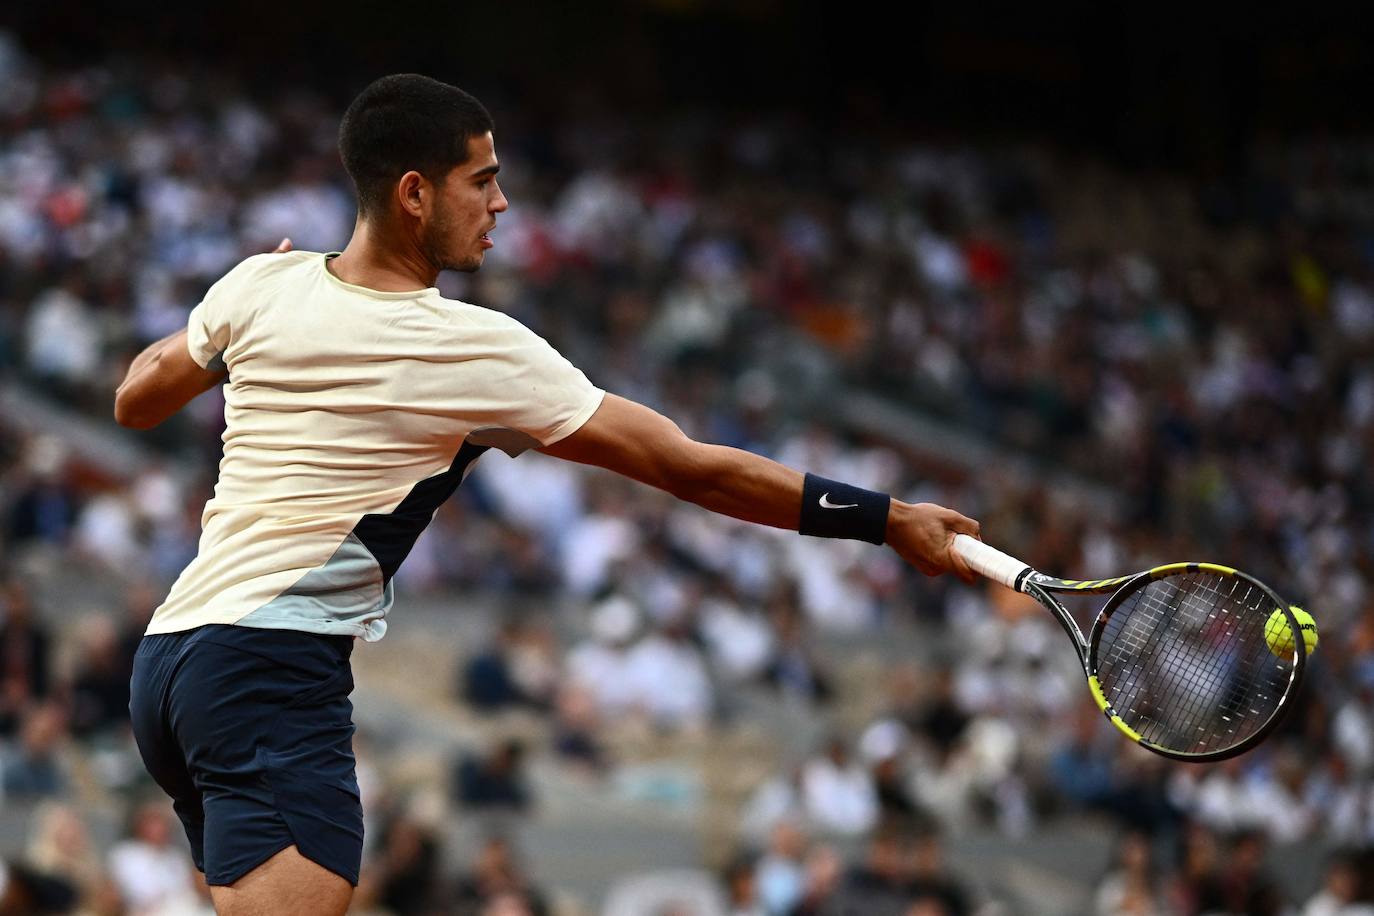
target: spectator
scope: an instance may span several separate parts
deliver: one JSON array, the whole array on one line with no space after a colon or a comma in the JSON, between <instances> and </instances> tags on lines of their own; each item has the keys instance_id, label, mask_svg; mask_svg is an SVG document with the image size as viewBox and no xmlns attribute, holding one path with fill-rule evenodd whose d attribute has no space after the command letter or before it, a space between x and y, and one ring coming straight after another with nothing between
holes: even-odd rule
<instances>
[{"instance_id":1,"label":"spectator","mask_svg":"<svg viewBox=\"0 0 1374 916\"><path fill-rule=\"evenodd\" d=\"M591 617L591 639L574 646L568 654L566 662L567 677L571 683L592 692L598 712L605 719L610 721L631 711L636 703L636 693L631 671L631 648L640 625L640 615L634 604L624 597L613 595L594 607Z\"/></svg>"},{"instance_id":2,"label":"spectator","mask_svg":"<svg viewBox=\"0 0 1374 916\"><path fill-rule=\"evenodd\" d=\"M844 880L843 860L833 846L821 845L813 848L806 858L805 883L801 899L793 912L793 916L822 916L830 911L831 904L835 900Z\"/></svg>"},{"instance_id":3,"label":"spectator","mask_svg":"<svg viewBox=\"0 0 1374 916\"><path fill-rule=\"evenodd\" d=\"M23 863L0 861L0 916L39 916L43 914L68 913L77 900L75 889L62 877L43 873Z\"/></svg>"},{"instance_id":4,"label":"spectator","mask_svg":"<svg viewBox=\"0 0 1374 916\"><path fill-rule=\"evenodd\" d=\"M1286 906L1279 888L1263 868L1266 845L1265 835L1258 829L1238 833L1232 839L1226 867L1221 871L1220 884L1223 898L1229 911L1257 916L1280 916Z\"/></svg>"},{"instance_id":5,"label":"spectator","mask_svg":"<svg viewBox=\"0 0 1374 916\"><path fill-rule=\"evenodd\" d=\"M909 872L907 891L911 899L938 901L942 911L949 916L966 916L972 909L970 894L958 879L948 871L944 859L944 848L938 831L931 825L917 831L910 845Z\"/></svg>"},{"instance_id":6,"label":"spectator","mask_svg":"<svg viewBox=\"0 0 1374 916\"><path fill-rule=\"evenodd\" d=\"M877 795L871 777L861 764L852 760L844 742L837 737L828 742L826 753L809 760L802 769L801 784L802 795L808 818L820 830L846 836L866 833L876 824L879 812Z\"/></svg>"},{"instance_id":7,"label":"spectator","mask_svg":"<svg viewBox=\"0 0 1374 916\"><path fill-rule=\"evenodd\" d=\"M1223 888L1218 869L1219 854L1216 837L1206 827L1199 824L1188 824L1180 834L1178 842L1178 862L1168 889L1168 900L1171 911L1194 914L1223 911L1226 905Z\"/></svg>"},{"instance_id":8,"label":"spectator","mask_svg":"<svg viewBox=\"0 0 1374 916\"><path fill-rule=\"evenodd\" d=\"M886 828L875 832L868 842L862 863L850 869L838 894L837 908L841 911L870 914L877 916L896 915L903 912L909 896L909 867L904 847L905 839L898 829Z\"/></svg>"},{"instance_id":9,"label":"spectator","mask_svg":"<svg viewBox=\"0 0 1374 916\"><path fill-rule=\"evenodd\" d=\"M506 620L500 626L495 644L467 661L462 672L459 695L479 712L492 713L523 706L542 711L548 708L548 698L529 691L517 681L514 669L516 657L524 637L524 623L516 620Z\"/></svg>"},{"instance_id":10,"label":"spectator","mask_svg":"<svg viewBox=\"0 0 1374 916\"><path fill-rule=\"evenodd\" d=\"M195 898L195 877L192 865L182 843L175 836L164 802L150 801L138 806L133 813L128 837L113 846L109 854L109 870L127 907L135 913L150 913L159 908Z\"/></svg>"},{"instance_id":11,"label":"spectator","mask_svg":"<svg viewBox=\"0 0 1374 916\"><path fill-rule=\"evenodd\" d=\"M1079 806L1108 811L1114 811L1119 801L1116 790L1111 746L1104 741L1101 730L1102 716L1096 709L1083 704L1076 708L1070 726L1070 738L1055 751L1049 767L1049 773L1056 789L1061 795Z\"/></svg>"},{"instance_id":12,"label":"spectator","mask_svg":"<svg viewBox=\"0 0 1374 916\"><path fill-rule=\"evenodd\" d=\"M811 703L820 703L829 699L833 693L830 681L807 638L805 617L795 602L784 593L776 596L771 605L771 620L775 635L774 649L764 669L764 679L786 695Z\"/></svg>"},{"instance_id":13,"label":"spectator","mask_svg":"<svg viewBox=\"0 0 1374 916\"><path fill-rule=\"evenodd\" d=\"M1306 903L1301 912L1301 916L1374 916L1374 900L1361 899L1361 881L1359 856L1344 851L1333 856L1327 868L1321 889Z\"/></svg>"},{"instance_id":14,"label":"spectator","mask_svg":"<svg viewBox=\"0 0 1374 916\"><path fill-rule=\"evenodd\" d=\"M123 657L115 624L108 616L92 616L83 622L79 637L80 653L70 691L70 724L73 734L80 738L88 738L125 726L129 721L129 708L131 668L126 665L131 660Z\"/></svg>"},{"instance_id":15,"label":"spectator","mask_svg":"<svg viewBox=\"0 0 1374 916\"><path fill-rule=\"evenodd\" d=\"M1327 813L1327 822L1323 825L1325 836L1338 845L1374 846L1374 782L1351 779L1343 755L1333 754L1326 762L1326 773L1317 779L1312 789L1313 797Z\"/></svg>"},{"instance_id":16,"label":"spectator","mask_svg":"<svg viewBox=\"0 0 1374 916\"><path fill-rule=\"evenodd\" d=\"M802 789L804 767L796 767L785 772L776 773L757 787L745 805L741 817L740 831L743 835L753 841L760 842L769 837L779 824L805 814Z\"/></svg>"},{"instance_id":17,"label":"spectator","mask_svg":"<svg viewBox=\"0 0 1374 916\"><path fill-rule=\"evenodd\" d=\"M58 796L67 790L69 782L68 767L62 758L66 724L62 709L52 701L30 706L23 720L17 746L0 757L0 787L7 798L49 798Z\"/></svg>"},{"instance_id":18,"label":"spectator","mask_svg":"<svg viewBox=\"0 0 1374 916\"><path fill-rule=\"evenodd\" d=\"M66 479L66 449L60 440L52 437L38 437L31 442L25 457L26 468L15 484L17 495L9 505L7 532L11 543L39 542L60 548L66 544L77 514L77 498Z\"/></svg>"},{"instance_id":19,"label":"spectator","mask_svg":"<svg viewBox=\"0 0 1374 916\"><path fill-rule=\"evenodd\" d=\"M668 731L701 732L711 716L714 696L713 689L701 651L691 642L689 623L684 613L663 622L656 631L646 636L631 649L627 662L628 676L633 687L636 705L644 711L655 726Z\"/></svg>"},{"instance_id":20,"label":"spectator","mask_svg":"<svg viewBox=\"0 0 1374 916\"><path fill-rule=\"evenodd\" d=\"M759 898L757 877L754 860L748 856L739 856L724 869L723 882L725 888L726 916L766 916L766 912Z\"/></svg>"},{"instance_id":21,"label":"spectator","mask_svg":"<svg viewBox=\"0 0 1374 916\"><path fill-rule=\"evenodd\" d=\"M971 718L965 709L955 700L954 687L954 672L950 667L942 666L933 673L928 691L922 692L925 699L919 708L912 709L905 715L905 721L912 731L921 735L932 744L941 760L947 757L961 737ZM908 689L908 696L917 696L917 691Z\"/></svg>"},{"instance_id":22,"label":"spectator","mask_svg":"<svg viewBox=\"0 0 1374 916\"><path fill-rule=\"evenodd\" d=\"M13 734L20 718L31 705L45 698L48 692L50 642L47 629L36 617L29 590L19 578L11 578L4 583L0 599L3 603L3 620L0 624L0 737Z\"/></svg>"},{"instance_id":23,"label":"spectator","mask_svg":"<svg viewBox=\"0 0 1374 916\"><path fill-rule=\"evenodd\" d=\"M555 753L563 760L577 765L593 776L603 775L610 766L610 761L597 736L601 723L596 711L595 698L591 691L577 684L567 684L559 691L553 728L552 742Z\"/></svg>"},{"instance_id":24,"label":"spectator","mask_svg":"<svg viewBox=\"0 0 1374 916\"><path fill-rule=\"evenodd\" d=\"M552 705L562 678L560 650L556 636L548 619L543 617L532 617L523 620L518 640L511 654L511 676L518 689L526 696L532 698L536 708L547 711Z\"/></svg>"},{"instance_id":25,"label":"spectator","mask_svg":"<svg viewBox=\"0 0 1374 916\"><path fill-rule=\"evenodd\" d=\"M1335 743L1356 777L1374 776L1374 674L1364 676L1357 690L1337 711L1332 722Z\"/></svg>"},{"instance_id":26,"label":"spectator","mask_svg":"<svg viewBox=\"0 0 1374 916\"><path fill-rule=\"evenodd\" d=\"M427 916L441 903L439 842L433 831L408 817L398 815L384 828L379 854L370 865L365 898L372 899L397 916Z\"/></svg>"},{"instance_id":27,"label":"spectator","mask_svg":"<svg viewBox=\"0 0 1374 916\"><path fill-rule=\"evenodd\" d=\"M525 782L523 767L525 748L521 742L512 739L502 742L493 748L485 758L474 755L464 755L455 771L454 794L464 806L474 810L497 810L523 813L530 807L531 801Z\"/></svg>"},{"instance_id":28,"label":"spectator","mask_svg":"<svg viewBox=\"0 0 1374 916\"><path fill-rule=\"evenodd\" d=\"M860 738L859 747L860 756L869 766L878 801L880 818L887 822L900 822L912 827L922 813L908 788L904 760L909 736L904 725L892 719L882 719L869 726Z\"/></svg>"},{"instance_id":29,"label":"spectator","mask_svg":"<svg viewBox=\"0 0 1374 916\"><path fill-rule=\"evenodd\" d=\"M735 683L750 681L762 675L771 666L774 655L774 633L767 620L754 606L739 602L727 579L713 578L711 591L704 597L698 612L701 634L710 654L713 667L726 682Z\"/></svg>"},{"instance_id":30,"label":"spectator","mask_svg":"<svg viewBox=\"0 0 1374 916\"><path fill-rule=\"evenodd\" d=\"M36 375L71 395L84 394L85 387L95 382L100 368L101 335L95 317L81 295L81 277L73 271L64 286L44 291L33 304L27 328L28 348L28 366Z\"/></svg>"},{"instance_id":31,"label":"spectator","mask_svg":"<svg viewBox=\"0 0 1374 916\"><path fill-rule=\"evenodd\" d=\"M533 883L515 858L509 844L504 838L493 836L485 840L471 871L458 880L454 895L455 911L460 916L482 916L497 912L513 914L521 907L532 916L544 916L549 912L543 894Z\"/></svg>"},{"instance_id":32,"label":"spectator","mask_svg":"<svg viewBox=\"0 0 1374 916\"><path fill-rule=\"evenodd\" d=\"M766 852L758 862L755 872L760 904L768 916L785 916L798 904L804 891L807 838L800 826L790 820L781 820L773 827Z\"/></svg>"},{"instance_id":33,"label":"spectator","mask_svg":"<svg viewBox=\"0 0 1374 916\"><path fill-rule=\"evenodd\" d=\"M1148 834L1128 830L1120 837L1111 870L1099 883L1094 896L1094 912L1099 916L1164 916L1165 909L1157 894L1159 876L1153 866Z\"/></svg>"},{"instance_id":34,"label":"spectator","mask_svg":"<svg viewBox=\"0 0 1374 916\"><path fill-rule=\"evenodd\" d=\"M28 862L45 874L58 876L72 884L82 897L95 896L104 879L102 864L90 836L86 823L73 805L56 802L45 802L34 811L34 827L28 847Z\"/></svg>"}]
</instances>

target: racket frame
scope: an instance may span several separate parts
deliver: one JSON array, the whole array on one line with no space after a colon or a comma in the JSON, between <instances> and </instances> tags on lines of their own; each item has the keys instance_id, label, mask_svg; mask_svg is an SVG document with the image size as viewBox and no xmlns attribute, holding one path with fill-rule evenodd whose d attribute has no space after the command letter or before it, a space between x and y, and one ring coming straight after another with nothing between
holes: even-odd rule
<instances>
[{"instance_id":1,"label":"racket frame","mask_svg":"<svg viewBox=\"0 0 1374 916\"><path fill-rule=\"evenodd\" d=\"M1018 560L965 535L957 535L953 546L978 573L1031 597L1048 609L1070 638L1082 664L1091 695L1101 711L1121 733L1139 745L1166 758L1187 762L1213 762L1237 756L1256 746L1276 728L1290 710L1304 674L1307 652L1300 626L1289 605L1264 583L1231 567L1205 562L1190 562L1166 564L1126 576L1095 580L1068 580L1045 575ZM1294 661L1286 687L1269 718L1256 731L1235 745L1204 753L1181 752L1151 742L1126 723L1107 700L1098 677L1097 652L1106 622L1127 597L1154 580L1196 572L1207 572L1241 580L1258 589L1286 616L1294 644ZM1102 594L1112 593L1096 617L1087 638L1066 607L1055 597L1055 593Z\"/></svg>"}]
</instances>

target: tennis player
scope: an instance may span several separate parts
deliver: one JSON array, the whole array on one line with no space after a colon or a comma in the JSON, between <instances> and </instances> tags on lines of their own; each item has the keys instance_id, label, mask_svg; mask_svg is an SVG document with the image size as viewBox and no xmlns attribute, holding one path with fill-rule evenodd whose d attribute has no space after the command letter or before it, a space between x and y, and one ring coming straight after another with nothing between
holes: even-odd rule
<instances>
[{"instance_id":1,"label":"tennis player","mask_svg":"<svg viewBox=\"0 0 1374 916\"><path fill-rule=\"evenodd\" d=\"M459 89L419 75L393 75L370 84L352 103L341 121L340 152L359 199L355 232L342 254L286 251L249 257L212 286L182 331L150 346L134 360L116 394L116 420L131 428L151 428L227 376L223 459L214 496L205 506L198 552L154 615L136 657L130 705L135 735L146 766L173 801L220 914L342 914L358 880L364 832L352 750L350 654L356 638L380 640L393 599L393 575L432 516L489 447L515 455L530 449L615 471L718 513L805 534L886 543L924 574L974 575L950 547L955 533L978 534L978 523L944 507L908 502L792 469L745 451L693 441L663 415L598 388L540 337L502 312L444 298L433 285L441 269L478 270L507 201L500 188L490 115L477 100Z\"/></svg>"}]
</instances>

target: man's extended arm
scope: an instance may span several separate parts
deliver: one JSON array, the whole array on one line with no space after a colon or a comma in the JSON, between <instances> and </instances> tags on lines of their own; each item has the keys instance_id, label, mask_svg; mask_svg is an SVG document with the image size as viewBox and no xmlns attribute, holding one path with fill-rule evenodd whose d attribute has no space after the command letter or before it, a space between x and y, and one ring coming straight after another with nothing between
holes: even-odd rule
<instances>
[{"instance_id":1,"label":"man's extended arm","mask_svg":"<svg viewBox=\"0 0 1374 916\"><path fill-rule=\"evenodd\" d=\"M747 521L796 531L800 524L804 474L754 453L734 448L697 442L687 437L675 423L647 407L608 393L596 413L577 431L540 451L560 458L603 467L652 486L713 511ZM951 510L931 504L909 504L893 498L888 514L885 539L903 558L929 576L951 571L970 582L974 575L950 547L957 532L978 536L978 523Z\"/></svg>"}]
</instances>

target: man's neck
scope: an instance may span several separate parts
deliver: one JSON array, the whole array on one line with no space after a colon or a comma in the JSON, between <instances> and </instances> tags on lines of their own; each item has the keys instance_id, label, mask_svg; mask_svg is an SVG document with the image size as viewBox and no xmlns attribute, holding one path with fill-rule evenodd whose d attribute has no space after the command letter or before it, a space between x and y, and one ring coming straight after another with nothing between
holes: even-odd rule
<instances>
[{"instance_id":1,"label":"man's neck","mask_svg":"<svg viewBox=\"0 0 1374 916\"><path fill-rule=\"evenodd\" d=\"M400 244L383 244L383 238L396 235L361 219L356 223L352 237L342 253L326 262L326 269L346 283L382 292L408 292L435 286L438 270L408 238Z\"/></svg>"}]
</instances>

